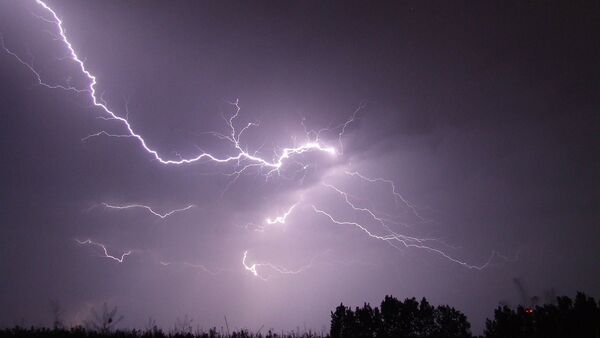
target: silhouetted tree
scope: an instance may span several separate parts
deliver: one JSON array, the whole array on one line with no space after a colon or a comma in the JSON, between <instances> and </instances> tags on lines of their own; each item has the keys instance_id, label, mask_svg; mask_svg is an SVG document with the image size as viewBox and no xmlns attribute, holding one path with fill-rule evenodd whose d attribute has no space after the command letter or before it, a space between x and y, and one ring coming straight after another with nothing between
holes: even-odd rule
<instances>
[{"instance_id":1,"label":"silhouetted tree","mask_svg":"<svg viewBox=\"0 0 600 338\"><path fill-rule=\"evenodd\" d=\"M466 338L471 337L470 328L470 324L464 314L450 306L442 305L443 306L438 306L434 314L436 331L434 332L433 336L439 338Z\"/></svg>"},{"instance_id":2,"label":"silhouetted tree","mask_svg":"<svg viewBox=\"0 0 600 338\"><path fill-rule=\"evenodd\" d=\"M85 322L86 327L93 330L103 333L107 333L113 330L116 325L123 319L123 316L116 316L118 309L115 305L110 311L106 302L103 305L102 312L99 314L94 307L91 310L92 318Z\"/></svg>"},{"instance_id":3,"label":"silhouetted tree","mask_svg":"<svg viewBox=\"0 0 600 338\"><path fill-rule=\"evenodd\" d=\"M386 296L380 305L381 311L377 307L373 308L368 304L364 304L362 308L357 307L355 312L342 304L332 313L330 334L332 338L400 338L404 337L408 338L459 337L471 337L470 326L465 315L448 306L434 307L424 298L419 302L414 298L405 299L403 302L391 296Z\"/></svg>"},{"instance_id":4,"label":"silhouetted tree","mask_svg":"<svg viewBox=\"0 0 600 338\"><path fill-rule=\"evenodd\" d=\"M486 320L485 338L491 338L509 337L556 338L572 337L585 338L600 338L600 307L593 298L589 297L582 293L577 293L574 301L567 297L557 297L555 303L527 308L520 306L514 310L506 306L499 307L495 311L493 320Z\"/></svg>"},{"instance_id":5,"label":"silhouetted tree","mask_svg":"<svg viewBox=\"0 0 600 338\"><path fill-rule=\"evenodd\" d=\"M434 337L437 330L435 320L435 316L436 310L433 306L429 304L425 298L422 298L421 303L420 301L416 318L415 337Z\"/></svg>"},{"instance_id":6,"label":"silhouetted tree","mask_svg":"<svg viewBox=\"0 0 600 338\"><path fill-rule=\"evenodd\" d=\"M347 312L351 310L345 306L341 303L337 308L336 306L335 312L331 312L331 317L330 334L331 338L340 338L348 336L348 330L345 326L347 321L346 316Z\"/></svg>"},{"instance_id":7,"label":"silhouetted tree","mask_svg":"<svg viewBox=\"0 0 600 338\"><path fill-rule=\"evenodd\" d=\"M377 331L379 324L381 320L381 316L377 307L374 310L369 304L365 303L362 308L357 307L355 312L356 326L356 336L361 338L366 337L374 337Z\"/></svg>"}]
</instances>

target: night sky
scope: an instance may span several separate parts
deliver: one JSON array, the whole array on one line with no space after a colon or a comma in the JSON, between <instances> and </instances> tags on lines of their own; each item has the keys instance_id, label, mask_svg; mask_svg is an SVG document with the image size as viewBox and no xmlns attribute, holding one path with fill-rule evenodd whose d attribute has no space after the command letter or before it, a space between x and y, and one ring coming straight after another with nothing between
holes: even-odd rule
<instances>
[{"instance_id":1,"label":"night sky","mask_svg":"<svg viewBox=\"0 0 600 338\"><path fill-rule=\"evenodd\" d=\"M0 27L5 49L0 54L0 325L52 325L51 300L62 304L67 325L82 324L94 306L118 305L125 327L143 327L150 316L166 329L186 314L202 327L223 326L225 314L231 328L328 329L330 312L341 302L348 305L378 304L387 293L399 297L425 297L434 304L451 304L467 314L477 334L500 301L517 306L521 300L512 278L520 279L531 296L553 291L571 296L578 290L600 297L600 111L600 5L596 2L490 2L194 1L46 1L59 17L69 42L97 82L95 97L130 126L162 160L181 161L207 152L219 159L245 154L252 156L222 163L207 158L188 164L162 164L135 138L106 135L129 135L124 123L93 104L91 93L47 88L37 82L36 71L46 85L88 89L90 81L71 57L50 12L34 1L1 0ZM260 163L259 158L273 164L289 149L300 149L310 143L316 147L284 157L277 169ZM241 133L239 150L232 144L229 120L237 133L250 123L257 123ZM162 218L141 207L109 208L143 204L159 214L192 206Z\"/></svg>"}]
</instances>

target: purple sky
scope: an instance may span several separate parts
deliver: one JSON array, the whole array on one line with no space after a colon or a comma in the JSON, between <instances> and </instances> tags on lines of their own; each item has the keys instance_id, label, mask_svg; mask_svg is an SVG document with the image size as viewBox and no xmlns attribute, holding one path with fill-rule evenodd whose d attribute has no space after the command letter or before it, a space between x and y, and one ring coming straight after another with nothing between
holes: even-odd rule
<instances>
[{"instance_id":1,"label":"purple sky","mask_svg":"<svg viewBox=\"0 0 600 338\"><path fill-rule=\"evenodd\" d=\"M222 163L206 159L187 164L163 164L132 137L87 136L103 131L115 135L127 135L126 125L92 104L90 93L77 93L40 86L30 65L46 84L88 88L90 81L71 57L50 12L34 1L7 0L0 3L0 29L6 50L0 53L1 92L0 97L0 283L0 325L51 324L50 300L57 300L65 310L66 324L78 324L104 302L119 306L124 326L143 327L149 316L166 328L187 314L201 327L222 326L224 314L234 328L328 329L330 311L338 304L379 303L386 293L400 297L426 297L434 304L450 304L467 313L477 333L500 300L515 305L521 301L511 279L520 277L531 295L542 295L548 288L569 296L579 289L600 297L599 230L599 78L598 4L583 3L566 6L494 3L464 3L270 2L254 3L234 2L46 1L62 21L67 37L89 72L97 77L96 98L128 123L163 160L179 161L206 152L220 159L245 154L245 160ZM259 123L243 132L238 150L231 142L228 120L236 111L235 100L241 109L232 123L238 133L249 123ZM160 214L186 208L163 218L141 207L114 209L126 205L145 205ZM260 161L280 162L280 167L259 166ZM391 181L369 181L351 172ZM292 149L289 158L282 157L285 148Z\"/></svg>"}]
</instances>

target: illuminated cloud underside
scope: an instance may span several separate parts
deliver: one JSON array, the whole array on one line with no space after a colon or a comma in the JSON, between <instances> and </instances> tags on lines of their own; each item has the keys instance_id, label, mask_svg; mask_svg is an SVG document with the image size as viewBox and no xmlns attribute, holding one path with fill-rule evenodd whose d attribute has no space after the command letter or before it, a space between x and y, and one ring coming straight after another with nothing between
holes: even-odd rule
<instances>
[{"instance_id":1,"label":"illuminated cloud underside","mask_svg":"<svg viewBox=\"0 0 600 338\"><path fill-rule=\"evenodd\" d=\"M4 38L1 42L6 52L13 56L33 73L39 85L52 89L61 89L79 94L87 95L92 104L104 113L103 119L118 122L123 128L123 133L117 134L102 131L83 137L84 141L92 137L101 136L135 139L144 151L163 165L187 165L203 160L219 164L230 164L236 169L229 175L233 177L226 189L244 172L252 168L257 169L268 177L273 174L279 174L283 166L294 157L309 152L317 152L336 157L344 156L344 149L342 139L348 126L357 119L357 115L365 105L360 105L344 123L332 128L325 128L317 132L305 130L307 140L294 147L282 147L271 159L258 156L257 152L251 153L241 144L241 136L250 128L258 127L258 123L248 123L240 129L236 127L236 120L241 112L238 100L230 103L235 107L232 115L224 119L229 129L228 134L213 132L209 133L227 143L235 153L227 156L202 151L192 157L175 159L165 157L152 148L147 140L142 137L128 121L127 114L123 116L112 111L96 91L97 79L88 69L67 37L62 21L54 10L43 1L36 1L48 14L39 18L56 26L58 40L67 48L69 59L76 63L88 81L87 87L79 88L68 85L45 84L40 74L34 67L5 46ZM325 216L331 223L339 225L350 225L360 230L370 238L383 241L395 247L414 248L424 250L467 268L479 270L488 267L493 258L503 256L494 254L482 265L473 265L453 257L440 249L425 244L439 239L425 239L402 235L393 230L384 218L371 209L358 206L349 198L348 193L331 184L323 184L324 188L336 193L350 209L368 216L373 222L382 226L385 235L377 234L367 226L352 220L342 220L312 203L306 202L316 214ZM408 209L413 216L421 222L429 221L419 213L416 207L401 196L393 182L383 178L372 178L355 171L345 171L344 174L372 184L385 184L389 186L395 202ZM307 265L297 269L289 269L270 263L248 263L248 250L244 250L241 261L243 268L254 276L266 280L259 270L269 270L274 273L289 275L300 273L313 266L315 258ZM106 208L119 210L130 209L142 209L154 216L164 219L176 213L188 211L193 205L160 213L152 207L144 204L131 204L119 205L107 202L102 204ZM121 264L133 251L127 250L120 256L110 256L105 245L89 240L76 242L83 245L91 245L102 249L103 256ZM288 207L282 214L264 219L264 223L270 225L285 224L288 217L294 212L301 202L297 202ZM320 139L321 132L335 130L337 134L337 147L333 147ZM203 265L187 263L176 263L160 261L161 265L181 264L192 267L197 267L206 272L216 274L223 270L210 270ZM308 165L303 164L301 168L306 169Z\"/></svg>"}]
</instances>

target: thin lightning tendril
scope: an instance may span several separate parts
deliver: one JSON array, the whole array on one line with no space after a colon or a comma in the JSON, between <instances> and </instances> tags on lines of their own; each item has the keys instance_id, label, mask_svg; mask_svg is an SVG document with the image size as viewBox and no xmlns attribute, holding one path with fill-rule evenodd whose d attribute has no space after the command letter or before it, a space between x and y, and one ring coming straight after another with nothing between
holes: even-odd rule
<instances>
[{"instance_id":1,"label":"thin lightning tendril","mask_svg":"<svg viewBox=\"0 0 600 338\"><path fill-rule=\"evenodd\" d=\"M102 256L111 259L119 263L123 263L126 257L132 254L132 253L131 249L123 253L120 257L114 256L109 254L107 249L105 245L101 243L95 242L89 239L83 241L76 239L75 240L76 242L82 245L90 245L98 247L102 249L104 255Z\"/></svg>"},{"instance_id":2,"label":"thin lightning tendril","mask_svg":"<svg viewBox=\"0 0 600 338\"><path fill-rule=\"evenodd\" d=\"M294 209L298 204L297 202L290 207L288 209L283 215L275 217L274 219L268 218L265 221L266 223L270 225L275 224L285 224L287 217L291 214Z\"/></svg>"},{"instance_id":3,"label":"thin lightning tendril","mask_svg":"<svg viewBox=\"0 0 600 338\"><path fill-rule=\"evenodd\" d=\"M347 127L357 119L357 115L361 110L365 108L366 104L363 102L357 107L349 119L345 122L342 125L338 126L340 130L338 134L338 142L340 154L343 155L344 150L343 145L342 138L345 132Z\"/></svg>"},{"instance_id":4,"label":"thin lightning tendril","mask_svg":"<svg viewBox=\"0 0 600 338\"><path fill-rule=\"evenodd\" d=\"M411 210L415 217L416 217L422 222L427 222L428 220L421 216L418 212L416 207L405 199L401 194L397 192L396 187L393 181L379 177L375 178L371 178L364 175L359 172L355 171L351 172L346 170L346 174L351 176L355 176L365 181L372 183L384 183L390 186L391 190L396 202L401 201L405 206Z\"/></svg>"},{"instance_id":5,"label":"thin lightning tendril","mask_svg":"<svg viewBox=\"0 0 600 338\"><path fill-rule=\"evenodd\" d=\"M350 206L353 210L361 212L368 214L371 218L377 222L383 227L397 239L407 241L413 241L421 244L426 241L432 241L436 239L421 239L414 237L407 236L399 234L393 231L385 221L384 219L379 217L371 210L367 208L361 207L357 207L354 203L350 201L348 194L340 189L332 185L325 183L322 185L333 190L342 196L347 205Z\"/></svg>"},{"instance_id":6,"label":"thin lightning tendril","mask_svg":"<svg viewBox=\"0 0 600 338\"><path fill-rule=\"evenodd\" d=\"M318 208L314 205L312 205L313 210L317 213L325 216L333 223L340 225L350 225L358 228L372 238L388 242L391 241L396 241L398 242L407 248L416 248L425 250L439 255L453 262L468 268L471 269L482 270L488 266L496 255L494 251L489 259L483 264L478 266L469 264L465 262L452 257L441 250L424 245L419 241L413 242L405 238L399 237L395 235L389 235L383 236L375 234L359 223L350 221L342 221L338 220L328 213Z\"/></svg>"},{"instance_id":7,"label":"thin lightning tendril","mask_svg":"<svg viewBox=\"0 0 600 338\"><path fill-rule=\"evenodd\" d=\"M189 205L183 208L175 209L164 213L160 213L156 211L150 207L145 205L136 204L124 205L114 205L106 203L102 203L103 206L110 209L115 209L119 210L139 208L147 210L149 213L162 219L164 219L176 213L186 211L194 207L194 205Z\"/></svg>"},{"instance_id":8,"label":"thin lightning tendril","mask_svg":"<svg viewBox=\"0 0 600 338\"><path fill-rule=\"evenodd\" d=\"M313 268L314 262L318 256L313 257L310 262L310 263L299 268L294 270L283 267L270 263L254 263L249 266L247 262L248 250L243 253L242 264L245 269L253 274L252 275L266 281L270 278L263 276L258 272L258 268L265 267L270 269L280 274L289 275L293 275L301 273L308 269Z\"/></svg>"},{"instance_id":9,"label":"thin lightning tendril","mask_svg":"<svg viewBox=\"0 0 600 338\"><path fill-rule=\"evenodd\" d=\"M119 138L130 138L134 137L133 135L125 134L112 134L105 131L102 131L98 132L84 137L80 140L84 142L93 137L97 137L102 135L110 137Z\"/></svg>"}]
</instances>

